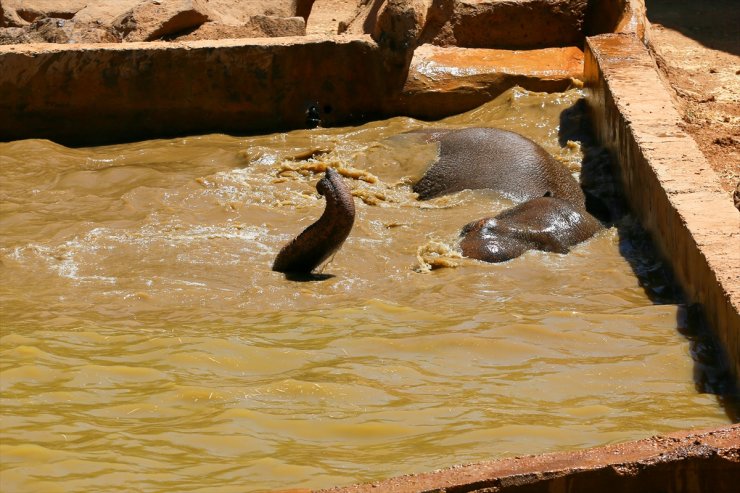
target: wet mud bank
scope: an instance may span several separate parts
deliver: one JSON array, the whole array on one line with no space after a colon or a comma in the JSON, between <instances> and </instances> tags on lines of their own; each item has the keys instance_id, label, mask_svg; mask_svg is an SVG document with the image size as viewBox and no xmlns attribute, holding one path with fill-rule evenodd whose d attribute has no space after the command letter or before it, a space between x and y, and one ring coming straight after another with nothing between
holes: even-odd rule
<instances>
[{"instance_id":1,"label":"wet mud bank","mask_svg":"<svg viewBox=\"0 0 740 493\"><path fill-rule=\"evenodd\" d=\"M566 492L595 491L635 493L659 491L672 492L685 491L730 492L736 489L736 478L740 471L740 425L719 430L700 432L685 432L653 437L633 442L578 451L521 457L468 465L422 474L399 477L387 481L320 491L324 493L356 493L381 491L388 493L436 492L475 493L493 492L522 493L561 491Z\"/></svg>"}]
</instances>

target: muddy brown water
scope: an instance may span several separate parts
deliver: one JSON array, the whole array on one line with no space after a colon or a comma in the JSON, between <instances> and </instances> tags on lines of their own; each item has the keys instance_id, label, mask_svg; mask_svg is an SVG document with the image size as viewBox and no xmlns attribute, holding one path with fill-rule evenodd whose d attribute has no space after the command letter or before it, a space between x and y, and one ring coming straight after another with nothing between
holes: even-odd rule
<instances>
[{"instance_id":1,"label":"muddy brown water","mask_svg":"<svg viewBox=\"0 0 740 493\"><path fill-rule=\"evenodd\" d=\"M511 205L488 192L466 192L422 203L415 200L409 185L435 152L401 133L430 126L496 126L529 135L577 173L582 156L578 145L558 146L558 115L582 96L578 91L549 95L513 90L479 109L432 124L401 117L350 128L308 130L244 138L216 135L75 150L37 139L0 144L2 210L0 256L2 430L0 436L2 492L143 491L248 491L347 484L490 458L586 447L645 437L654 433L730 422L715 396L696 392L689 341L681 335L680 305L652 303L620 249L617 229L606 229L567 255L533 252L498 266L454 257L456 235L463 224ZM357 221L349 240L324 269L324 280L296 283L269 269L281 246L322 214L323 200L313 188L326 164L342 168L356 196ZM425 272L425 261L453 265Z\"/></svg>"}]
</instances>

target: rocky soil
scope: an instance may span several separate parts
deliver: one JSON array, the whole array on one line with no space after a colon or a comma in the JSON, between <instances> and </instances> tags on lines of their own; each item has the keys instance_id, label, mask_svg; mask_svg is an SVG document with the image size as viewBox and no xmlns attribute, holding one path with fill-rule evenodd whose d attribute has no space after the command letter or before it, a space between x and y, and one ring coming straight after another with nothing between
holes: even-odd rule
<instances>
[{"instance_id":1,"label":"rocky soil","mask_svg":"<svg viewBox=\"0 0 740 493\"><path fill-rule=\"evenodd\" d=\"M740 27L740 3L735 0L716 0L709 2L698 0L686 0L679 2L668 0L646 0L647 15L651 25L648 37L648 43L668 84L673 90L675 103L684 121L684 130L692 136L721 180L722 187L730 194L734 192L736 205L740 210Z\"/></svg>"},{"instance_id":2,"label":"rocky soil","mask_svg":"<svg viewBox=\"0 0 740 493\"><path fill-rule=\"evenodd\" d=\"M185 40L289 36L306 34L306 21L312 0L252 0L248 1L230 0L3 0L0 4L0 44L37 43L75 43L128 42L181 39Z\"/></svg>"}]
</instances>

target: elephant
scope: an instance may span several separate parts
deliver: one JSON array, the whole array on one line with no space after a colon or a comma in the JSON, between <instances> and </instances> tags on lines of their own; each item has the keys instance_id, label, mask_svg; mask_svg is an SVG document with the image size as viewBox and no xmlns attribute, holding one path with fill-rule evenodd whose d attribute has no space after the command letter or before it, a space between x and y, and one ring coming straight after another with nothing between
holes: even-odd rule
<instances>
[{"instance_id":1,"label":"elephant","mask_svg":"<svg viewBox=\"0 0 740 493\"><path fill-rule=\"evenodd\" d=\"M480 219L463 226L460 247L464 256L488 262L500 262L512 259L531 249L562 253L567 253L572 246L589 238L601 228L599 221L586 211L584 193L567 168L534 142L516 133L493 128L466 128L447 130L422 130L413 132L432 142L439 142L439 157L412 187L421 201L467 189L493 189L517 204L494 217ZM321 217L281 249L272 266L273 270L286 273L310 273L340 248L352 229L355 216L353 196L337 172L329 167L317 186L318 192L326 198L326 208Z\"/></svg>"},{"instance_id":2,"label":"elephant","mask_svg":"<svg viewBox=\"0 0 740 493\"><path fill-rule=\"evenodd\" d=\"M585 207L585 196L578 183L567 168L536 143L514 132L493 128L464 128L451 130L422 130L428 141L439 141L439 157L413 186L412 190L423 200L468 189L491 189L518 203L547 195L567 200L576 205Z\"/></svg>"},{"instance_id":3,"label":"elephant","mask_svg":"<svg viewBox=\"0 0 740 493\"><path fill-rule=\"evenodd\" d=\"M324 176L316 185L318 193L324 196L326 200L325 210L319 219L308 227L281 249L274 261L272 270L285 273L308 274L321 264L339 249L348 236L354 223L355 215L354 201L350 191L336 170L328 168Z\"/></svg>"},{"instance_id":4,"label":"elephant","mask_svg":"<svg viewBox=\"0 0 740 493\"><path fill-rule=\"evenodd\" d=\"M503 262L519 256L528 250L533 249L564 254L569 252L571 247L593 236L601 227L600 222L584 210L563 199L552 197L540 197L524 202L506 210L494 217L480 219L467 224L462 228L460 246L464 256L488 262Z\"/></svg>"},{"instance_id":5,"label":"elephant","mask_svg":"<svg viewBox=\"0 0 740 493\"><path fill-rule=\"evenodd\" d=\"M460 246L464 256L489 262L502 262L514 258L531 249L562 253L567 253L572 246L589 238L601 228L599 221L586 211L586 198L578 183L567 168L536 143L516 133L494 128L466 128L454 130L422 130L428 140L440 142L439 157L412 187L421 201L467 189L493 189L518 204L492 218L484 218L470 223L462 228Z\"/></svg>"}]
</instances>

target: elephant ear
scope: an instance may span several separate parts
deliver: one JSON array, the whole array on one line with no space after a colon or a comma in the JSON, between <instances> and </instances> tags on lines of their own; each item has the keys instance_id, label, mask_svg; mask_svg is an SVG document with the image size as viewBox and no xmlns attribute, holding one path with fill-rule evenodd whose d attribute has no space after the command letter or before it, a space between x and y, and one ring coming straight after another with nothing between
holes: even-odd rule
<instances>
[{"instance_id":1,"label":"elephant ear","mask_svg":"<svg viewBox=\"0 0 740 493\"><path fill-rule=\"evenodd\" d=\"M419 181L412 186L412 191L418 194L419 200L427 200L445 194L446 187L441 176L434 176L434 173L429 173L433 170L430 169Z\"/></svg>"},{"instance_id":2,"label":"elephant ear","mask_svg":"<svg viewBox=\"0 0 740 493\"><path fill-rule=\"evenodd\" d=\"M442 155L437 161L430 166L420 180L412 186L412 191L418 194L420 200L426 200L468 189L494 188L481 183L467 175L460 167L458 163L453 157Z\"/></svg>"}]
</instances>

